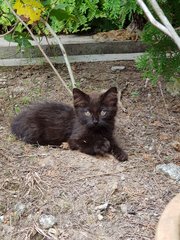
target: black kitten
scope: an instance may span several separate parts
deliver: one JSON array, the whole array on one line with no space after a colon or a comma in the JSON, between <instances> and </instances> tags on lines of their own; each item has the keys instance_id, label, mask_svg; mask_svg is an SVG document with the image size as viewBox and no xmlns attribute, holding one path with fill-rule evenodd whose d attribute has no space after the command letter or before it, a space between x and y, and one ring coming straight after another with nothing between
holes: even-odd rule
<instances>
[{"instance_id":1,"label":"black kitten","mask_svg":"<svg viewBox=\"0 0 180 240\"><path fill-rule=\"evenodd\" d=\"M128 159L127 154L122 149L118 147L113 137L114 124L114 120L117 110L117 89L113 87L109 89L109 90L102 94L86 94L77 88L73 89L74 104L74 108L65 104L49 102L33 105L20 113L14 120L12 124L12 133L22 140L30 144L51 145L59 145L63 142L67 141L72 150L79 150L87 154L94 155L98 154L103 155L106 153L111 153L120 161L124 161Z\"/></svg>"}]
</instances>

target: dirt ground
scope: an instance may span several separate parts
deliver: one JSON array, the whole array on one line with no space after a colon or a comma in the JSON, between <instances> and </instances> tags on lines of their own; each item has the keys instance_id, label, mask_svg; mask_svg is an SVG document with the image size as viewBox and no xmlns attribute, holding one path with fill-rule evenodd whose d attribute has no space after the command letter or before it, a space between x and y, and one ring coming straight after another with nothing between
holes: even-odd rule
<instances>
[{"instance_id":1,"label":"dirt ground","mask_svg":"<svg viewBox=\"0 0 180 240\"><path fill-rule=\"evenodd\" d=\"M115 132L119 143L129 153L129 162L119 162L111 156L101 157L92 157L76 151L71 151L63 148L41 147L34 147L17 140L10 132L10 123L13 117L20 109L34 101L49 100L61 101L71 103L71 98L61 84L49 66L34 66L10 68L0 68L0 103L1 107L0 118L0 206L0 240L18 240L31 239L35 240L46 239L79 240L149 240L154 239L155 231L158 220L165 206L179 190L178 184L161 173L156 173L155 168L157 164L173 162L179 164L179 154L173 147L173 141L180 141L179 129L180 107L178 97L171 97L162 83L153 88L148 81L143 81L141 75L132 61L118 61L114 62L82 63L72 64L73 69L78 86L87 91L107 89L111 86L116 86L120 89L124 89L122 103L128 112L124 112L119 108ZM57 223L49 229L44 229L39 222L39 217L43 214L50 214L56 217ZM69 80L65 65L57 65L58 71L65 80ZM125 69L119 72L112 72L111 66L124 65ZM100 206L106 202L106 207L99 211Z\"/></svg>"}]
</instances>

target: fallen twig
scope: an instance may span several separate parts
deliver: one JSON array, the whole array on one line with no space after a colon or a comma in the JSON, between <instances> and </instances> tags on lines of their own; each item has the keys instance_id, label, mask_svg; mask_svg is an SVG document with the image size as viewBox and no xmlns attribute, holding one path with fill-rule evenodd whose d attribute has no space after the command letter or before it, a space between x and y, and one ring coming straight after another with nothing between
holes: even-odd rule
<instances>
[{"instance_id":1,"label":"fallen twig","mask_svg":"<svg viewBox=\"0 0 180 240\"><path fill-rule=\"evenodd\" d=\"M35 173L28 173L26 177L25 185L28 186L28 190L26 191L25 196L26 196L30 193L32 189L38 189L40 191L42 196L44 196L44 194L46 191L45 187L43 187L43 185L44 183L47 187L47 183L43 181L40 177L37 172L33 172Z\"/></svg>"}]
</instances>

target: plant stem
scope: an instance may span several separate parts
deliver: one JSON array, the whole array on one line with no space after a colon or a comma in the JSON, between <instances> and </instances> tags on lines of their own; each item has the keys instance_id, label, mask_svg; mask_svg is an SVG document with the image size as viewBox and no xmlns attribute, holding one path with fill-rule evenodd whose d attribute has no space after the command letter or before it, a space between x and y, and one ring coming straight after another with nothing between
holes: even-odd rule
<instances>
[{"instance_id":1,"label":"plant stem","mask_svg":"<svg viewBox=\"0 0 180 240\"><path fill-rule=\"evenodd\" d=\"M49 31L56 40L59 45L60 48L64 58L69 74L71 81L73 89L74 88L76 84L75 85L75 81L71 67L68 59L66 51L60 39L56 34L48 23L42 19L43 22Z\"/></svg>"},{"instance_id":2,"label":"plant stem","mask_svg":"<svg viewBox=\"0 0 180 240\"><path fill-rule=\"evenodd\" d=\"M163 24L162 24L155 19L150 11L146 5L143 1L144 0L137 0L138 3L143 10L149 20L152 24L163 32L171 38L175 43L178 47L180 50L180 39L178 35L175 31L174 29L166 17L156 1L157 0L150 0L150 3L155 11L158 17L159 17Z\"/></svg>"}]
</instances>

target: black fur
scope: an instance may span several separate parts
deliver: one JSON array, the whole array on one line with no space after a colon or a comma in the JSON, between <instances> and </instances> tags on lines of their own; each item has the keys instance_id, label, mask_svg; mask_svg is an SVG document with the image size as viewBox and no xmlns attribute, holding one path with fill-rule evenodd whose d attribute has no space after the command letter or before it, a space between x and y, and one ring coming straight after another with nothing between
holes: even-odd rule
<instances>
[{"instance_id":1,"label":"black fur","mask_svg":"<svg viewBox=\"0 0 180 240\"><path fill-rule=\"evenodd\" d=\"M74 104L74 108L70 106L60 103L47 102L33 105L21 112L14 120L12 124L12 133L16 135L20 139L30 144L49 145L59 145L63 142L67 141L69 143L71 150L79 150L87 154L94 155L98 154L103 155L106 153L111 153L120 161L124 161L128 159L127 155L116 143L113 137L114 124L114 120L117 110L117 89L114 87L102 94L91 94L89 95L76 88L73 90Z\"/></svg>"}]
</instances>

